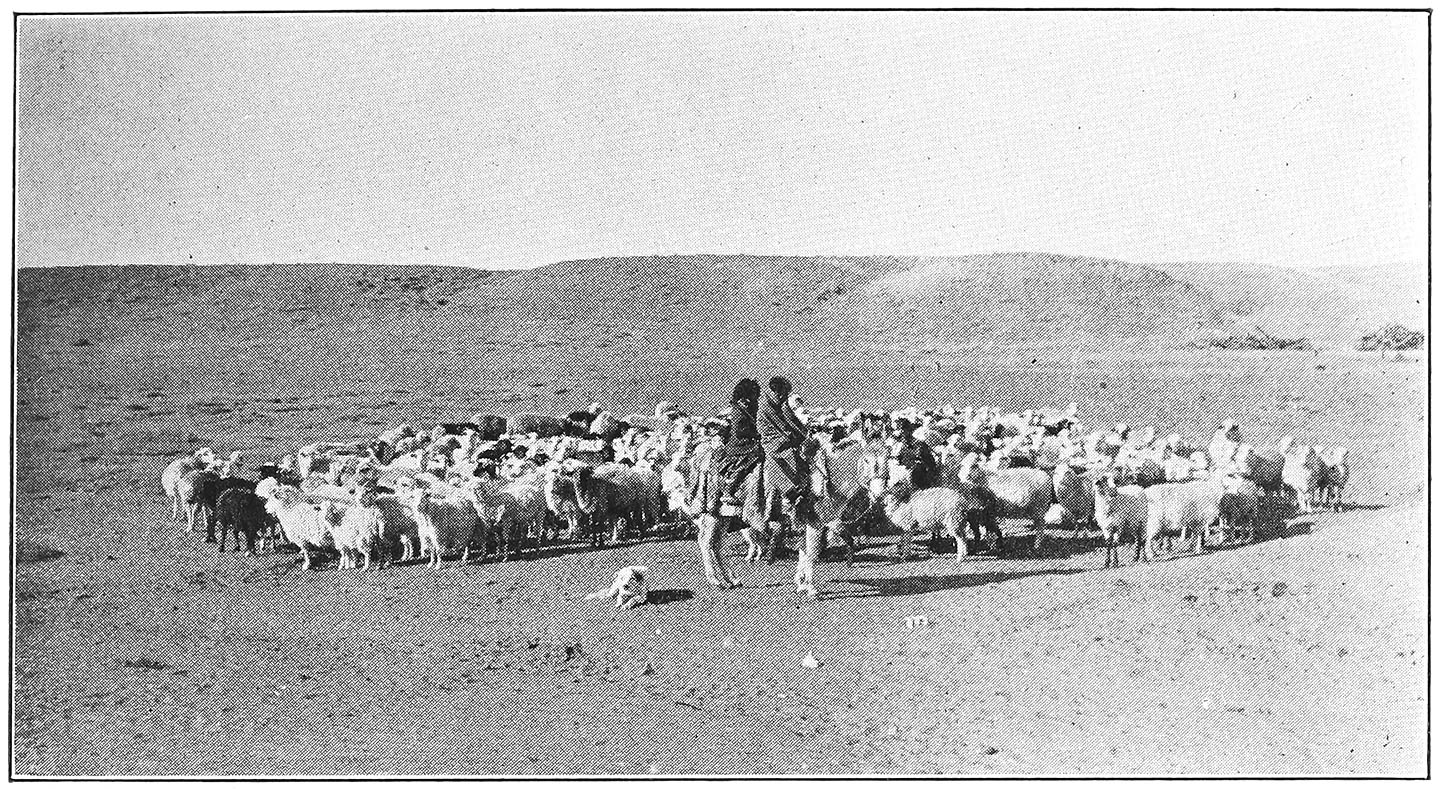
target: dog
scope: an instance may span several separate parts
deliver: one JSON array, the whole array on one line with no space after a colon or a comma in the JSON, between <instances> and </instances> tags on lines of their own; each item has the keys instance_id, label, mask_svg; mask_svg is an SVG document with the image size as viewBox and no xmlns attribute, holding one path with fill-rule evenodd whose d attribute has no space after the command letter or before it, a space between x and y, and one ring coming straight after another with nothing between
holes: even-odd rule
<instances>
[{"instance_id":1,"label":"dog","mask_svg":"<svg viewBox=\"0 0 1440 789\"><path fill-rule=\"evenodd\" d=\"M646 580L647 567L631 566L616 571L615 579L610 587L587 595L586 599L592 600L607 599L613 596L616 600L616 607L631 609L647 602L648 588Z\"/></svg>"}]
</instances>

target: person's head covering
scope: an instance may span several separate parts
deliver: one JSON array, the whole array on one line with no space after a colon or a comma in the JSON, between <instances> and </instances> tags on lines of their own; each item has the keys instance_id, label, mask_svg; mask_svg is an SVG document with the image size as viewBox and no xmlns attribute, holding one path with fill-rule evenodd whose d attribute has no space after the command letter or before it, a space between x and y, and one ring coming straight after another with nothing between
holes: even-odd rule
<instances>
[{"instance_id":1,"label":"person's head covering","mask_svg":"<svg viewBox=\"0 0 1440 789\"><path fill-rule=\"evenodd\" d=\"M731 402L736 402L742 400L757 401L760 397L761 392L759 383L753 379L749 378L742 378L735 385L732 394Z\"/></svg>"}]
</instances>

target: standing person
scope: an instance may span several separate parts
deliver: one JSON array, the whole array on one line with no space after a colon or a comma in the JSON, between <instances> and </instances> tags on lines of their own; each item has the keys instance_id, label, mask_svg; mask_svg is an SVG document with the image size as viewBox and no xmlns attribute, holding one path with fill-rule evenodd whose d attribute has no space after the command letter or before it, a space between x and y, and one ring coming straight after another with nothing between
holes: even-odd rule
<instances>
[{"instance_id":1,"label":"standing person","mask_svg":"<svg viewBox=\"0 0 1440 789\"><path fill-rule=\"evenodd\" d=\"M812 599L818 596L813 581L813 569L820 545L819 526L808 497L809 472L805 454L808 429L795 414L790 404L791 382L783 376L775 376L770 380L765 402L759 410L757 424L765 459L762 472L762 503L768 520L777 521L777 513L793 527L804 527L804 542L800 551L796 580L798 590L807 592ZM777 523L771 547L771 561L782 533Z\"/></svg>"},{"instance_id":2,"label":"standing person","mask_svg":"<svg viewBox=\"0 0 1440 789\"><path fill-rule=\"evenodd\" d=\"M738 515L743 505L746 483L749 475L758 469L764 459L760 435L757 428L757 415L761 393L759 382L749 378L738 381L732 392L730 424L723 459L717 467L724 485L721 500L727 516Z\"/></svg>"},{"instance_id":3,"label":"standing person","mask_svg":"<svg viewBox=\"0 0 1440 789\"><path fill-rule=\"evenodd\" d=\"M707 420L704 426L704 437L694 451L691 466L691 477L687 489L690 510L694 515L697 526L697 541L703 568L708 582L722 589L734 588L740 585L729 574L723 559L724 538L727 533L721 504L726 485L725 476L719 472L727 457L726 443L728 428L720 419Z\"/></svg>"}]
</instances>

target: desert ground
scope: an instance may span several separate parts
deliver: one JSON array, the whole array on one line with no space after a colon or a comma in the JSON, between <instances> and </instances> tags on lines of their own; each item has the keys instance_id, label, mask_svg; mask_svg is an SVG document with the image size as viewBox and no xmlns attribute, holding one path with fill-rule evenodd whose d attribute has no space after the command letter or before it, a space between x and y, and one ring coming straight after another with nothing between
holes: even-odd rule
<instances>
[{"instance_id":1,"label":"desert ground","mask_svg":"<svg viewBox=\"0 0 1440 789\"><path fill-rule=\"evenodd\" d=\"M20 271L16 342L13 585L13 772L17 775L1023 774L1424 776L1428 771L1428 367L1424 354L1384 359L1330 343L1312 351L1223 352L1064 317L947 335L931 311L920 356L902 328L844 341L803 322L845 311L846 281L823 272L785 291L824 302L815 316L789 302L771 305L789 321L770 343L738 331L717 340L669 314L614 319L592 287L568 314L543 299L576 301L574 288L500 293L506 277L403 269L198 272L162 268ZM994 403L1010 410L1077 401L1088 424L1122 421L1204 439L1228 416L1258 445L1293 433L1301 442L1350 448L1353 471L1348 511L1295 518L1267 540L1204 552L1107 570L1094 538L1059 532L1048 551L966 559L925 551L909 563L894 562L891 537L869 541L853 566L819 565L820 601L795 595L792 560L743 565L736 535L727 544L743 587L724 592L705 585L693 543L661 539L432 570L416 562L378 571L300 570L295 554L226 555L171 525L157 478L169 460L202 444L270 461L310 440L372 437L392 424L464 420L477 411L565 410L599 400L625 413L666 398L695 413L719 407L738 374L787 373L815 406ZM628 612L582 598L631 563L651 567L653 603ZM673 303L688 316L710 295L682 292Z\"/></svg>"}]
</instances>

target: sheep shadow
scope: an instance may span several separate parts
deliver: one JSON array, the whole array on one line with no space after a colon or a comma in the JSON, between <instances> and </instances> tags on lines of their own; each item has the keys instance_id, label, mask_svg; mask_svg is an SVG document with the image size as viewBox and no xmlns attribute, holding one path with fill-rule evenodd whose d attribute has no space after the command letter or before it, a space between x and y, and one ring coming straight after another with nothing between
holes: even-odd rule
<instances>
[{"instance_id":1,"label":"sheep shadow","mask_svg":"<svg viewBox=\"0 0 1440 789\"><path fill-rule=\"evenodd\" d=\"M1049 568L1019 571L997 571L943 575L925 575L894 578L867 578L835 579L832 583L849 585L861 588L848 590L828 591L823 595L827 599L851 599L904 596L967 588L1005 582L1033 576L1068 575L1090 571L1090 568L1072 568Z\"/></svg>"},{"instance_id":2,"label":"sheep shadow","mask_svg":"<svg viewBox=\"0 0 1440 789\"><path fill-rule=\"evenodd\" d=\"M696 593L687 589L663 589L661 590L651 590L647 593L646 602L653 605L661 605L669 603L686 601L694 599Z\"/></svg>"}]
</instances>

